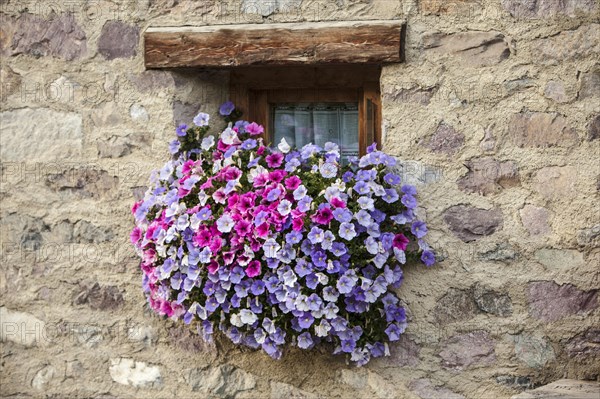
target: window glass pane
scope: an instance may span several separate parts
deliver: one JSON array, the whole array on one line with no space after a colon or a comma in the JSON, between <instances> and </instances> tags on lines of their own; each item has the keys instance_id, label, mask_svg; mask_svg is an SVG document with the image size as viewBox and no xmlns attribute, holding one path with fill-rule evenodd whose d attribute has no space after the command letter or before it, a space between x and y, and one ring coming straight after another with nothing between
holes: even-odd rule
<instances>
[{"instance_id":1,"label":"window glass pane","mask_svg":"<svg viewBox=\"0 0 600 399\"><path fill-rule=\"evenodd\" d=\"M310 142L323 147L326 142L333 142L339 145L343 162L349 155L358 155L359 150L358 129L358 103L286 103L272 105L271 112L274 130L273 134L274 144L278 144L283 137L291 145L300 148Z\"/></svg>"}]
</instances>

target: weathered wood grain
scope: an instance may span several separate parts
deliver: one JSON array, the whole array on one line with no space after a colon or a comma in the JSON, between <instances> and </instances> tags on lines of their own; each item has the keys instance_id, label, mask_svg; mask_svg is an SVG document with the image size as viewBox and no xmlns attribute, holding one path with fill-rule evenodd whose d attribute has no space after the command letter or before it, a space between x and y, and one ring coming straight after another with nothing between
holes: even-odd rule
<instances>
[{"instance_id":1,"label":"weathered wood grain","mask_svg":"<svg viewBox=\"0 0 600 399\"><path fill-rule=\"evenodd\" d=\"M197 67L226 67L264 65L293 65L401 62L401 44L402 21L346 21L337 22L228 25L220 25L202 27L150 28L144 34L145 67L150 68Z\"/></svg>"}]
</instances>

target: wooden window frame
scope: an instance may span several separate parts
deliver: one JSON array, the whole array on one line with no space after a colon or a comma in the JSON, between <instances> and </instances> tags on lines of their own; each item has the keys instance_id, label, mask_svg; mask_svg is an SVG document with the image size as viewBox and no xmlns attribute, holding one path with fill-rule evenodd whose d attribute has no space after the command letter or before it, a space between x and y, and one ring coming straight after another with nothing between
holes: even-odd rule
<instances>
[{"instance_id":1,"label":"wooden window frame","mask_svg":"<svg viewBox=\"0 0 600 399\"><path fill-rule=\"evenodd\" d=\"M272 132L270 111L271 105L276 103L323 102L339 103L346 102L358 103L359 125L359 155L365 155L367 146L375 142L381 150L381 112L380 79L381 67L377 65L362 65L260 67L238 68L232 69L230 75L230 98L244 113L244 119L256 122L266 127L263 138L267 144L271 144Z\"/></svg>"}]
</instances>

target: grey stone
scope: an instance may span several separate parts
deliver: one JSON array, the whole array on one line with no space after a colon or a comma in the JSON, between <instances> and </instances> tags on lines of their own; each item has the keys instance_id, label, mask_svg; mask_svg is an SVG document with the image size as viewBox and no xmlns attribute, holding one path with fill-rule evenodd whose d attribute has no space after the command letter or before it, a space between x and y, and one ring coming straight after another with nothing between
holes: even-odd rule
<instances>
[{"instance_id":1,"label":"grey stone","mask_svg":"<svg viewBox=\"0 0 600 399\"><path fill-rule=\"evenodd\" d=\"M480 149L485 152L492 152L495 150L496 144L496 140L494 136L493 125L485 129L485 132L484 137L480 143Z\"/></svg>"},{"instance_id":2,"label":"grey stone","mask_svg":"<svg viewBox=\"0 0 600 399\"><path fill-rule=\"evenodd\" d=\"M594 71L587 73L583 74L581 78L580 87L578 97L580 99L592 98L596 97L600 97L600 71Z\"/></svg>"},{"instance_id":3,"label":"grey stone","mask_svg":"<svg viewBox=\"0 0 600 399\"><path fill-rule=\"evenodd\" d=\"M102 328L94 325L77 324L71 329L71 333L76 337L78 342L88 348L92 348L97 346L101 342L104 340L104 337Z\"/></svg>"},{"instance_id":4,"label":"grey stone","mask_svg":"<svg viewBox=\"0 0 600 399\"><path fill-rule=\"evenodd\" d=\"M201 353L204 358L215 360L216 356L216 347L214 342L207 342L197 333L192 332L188 326L177 326L169 329L169 341L186 353Z\"/></svg>"},{"instance_id":5,"label":"grey stone","mask_svg":"<svg viewBox=\"0 0 600 399\"><path fill-rule=\"evenodd\" d=\"M189 374L188 382L193 391L198 391L221 398L232 398L241 392L253 389L256 385L256 381L253 375L231 365L227 364L216 367L212 367L207 369L192 369Z\"/></svg>"},{"instance_id":6,"label":"grey stone","mask_svg":"<svg viewBox=\"0 0 600 399\"><path fill-rule=\"evenodd\" d=\"M68 361L66 362L65 373L65 377L68 378L72 378L76 379L82 377L85 371L85 369L84 364L77 360L72 360L74 361Z\"/></svg>"},{"instance_id":7,"label":"grey stone","mask_svg":"<svg viewBox=\"0 0 600 399\"><path fill-rule=\"evenodd\" d=\"M474 67L487 66L497 64L510 57L510 50L506 38L502 33L491 31L487 32L473 31L462 32L449 34L443 33L426 33L423 38L423 50L428 59L433 55L450 55L456 57L463 66Z\"/></svg>"},{"instance_id":8,"label":"grey stone","mask_svg":"<svg viewBox=\"0 0 600 399\"><path fill-rule=\"evenodd\" d=\"M494 363L496 359L495 354L495 344L486 331L477 331L458 335L452 337L443 344L445 348L438 354L442 359L442 367L457 370L463 370L472 366L490 365Z\"/></svg>"},{"instance_id":9,"label":"grey stone","mask_svg":"<svg viewBox=\"0 0 600 399\"><path fill-rule=\"evenodd\" d=\"M548 362L555 358L555 353L553 347L546 339L547 338L524 333L514 337L515 351L517 358L531 368L541 368Z\"/></svg>"},{"instance_id":10,"label":"grey stone","mask_svg":"<svg viewBox=\"0 0 600 399\"><path fill-rule=\"evenodd\" d=\"M151 70L147 70L138 74L129 74L128 79L133 83L137 90L143 93L147 93L149 92L153 93L163 89L171 88L175 86L175 82L172 73L168 71Z\"/></svg>"},{"instance_id":11,"label":"grey stone","mask_svg":"<svg viewBox=\"0 0 600 399\"><path fill-rule=\"evenodd\" d=\"M125 137L119 136L112 136L105 140L99 140L97 143L98 156L101 158L119 158L130 154L133 146L131 144Z\"/></svg>"},{"instance_id":12,"label":"grey stone","mask_svg":"<svg viewBox=\"0 0 600 399\"><path fill-rule=\"evenodd\" d=\"M496 245L493 249L483 252L479 254L479 259L487 261L500 261L502 262L514 260L520 255L514 248L514 247L507 243L501 243Z\"/></svg>"},{"instance_id":13,"label":"grey stone","mask_svg":"<svg viewBox=\"0 0 600 399\"><path fill-rule=\"evenodd\" d=\"M46 186L55 191L70 196L81 198L89 198L104 197L112 194L117 187L118 183L118 178L110 175L107 171L77 167L73 167L56 174L48 174L45 181Z\"/></svg>"},{"instance_id":14,"label":"grey stone","mask_svg":"<svg viewBox=\"0 0 600 399\"><path fill-rule=\"evenodd\" d=\"M136 361L130 358L111 358L110 363L109 372L112 379L119 384L128 385L138 388L158 388L162 386L161 372L159 366L149 365L144 362Z\"/></svg>"},{"instance_id":15,"label":"grey stone","mask_svg":"<svg viewBox=\"0 0 600 399\"><path fill-rule=\"evenodd\" d=\"M130 58L136 55L139 39L139 27L133 25L129 25L120 21L108 21L103 25L98 42L98 51L105 59L110 60L118 58Z\"/></svg>"},{"instance_id":16,"label":"grey stone","mask_svg":"<svg viewBox=\"0 0 600 399\"><path fill-rule=\"evenodd\" d=\"M478 309L473 297L473 293L471 289L462 290L454 288L450 288L437 302L433 312L435 318L438 323L443 324L471 319L478 313Z\"/></svg>"},{"instance_id":17,"label":"grey stone","mask_svg":"<svg viewBox=\"0 0 600 399\"><path fill-rule=\"evenodd\" d=\"M479 284L477 284L474 289L474 299L479 309L487 313L493 314L497 316L505 317L512 314L512 301L509 295L505 293L499 293L493 290L485 288Z\"/></svg>"},{"instance_id":18,"label":"grey stone","mask_svg":"<svg viewBox=\"0 0 600 399\"><path fill-rule=\"evenodd\" d=\"M75 223L74 228L73 235L75 242L80 243L99 243L111 241L115 237L114 233L111 228L107 227L100 227L93 224L85 220L81 220Z\"/></svg>"},{"instance_id":19,"label":"grey stone","mask_svg":"<svg viewBox=\"0 0 600 399\"><path fill-rule=\"evenodd\" d=\"M390 358L384 358L386 362L390 362L397 366L404 367L406 366L411 367L416 367L420 362L420 351L421 349L419 345L405 334L402 334L397 342L390 345Z\"/></svg>"},{"instance_id":20,"label":"grey stone","mask_svg":"<svg viewBox=\"0 0 600 399\"><path fill-rule=\"evenodd\" d=\"M175 100L173 104L173 115L174 121L177 126L180 124L184 123L191 126L193 119L197 114L200 107L198 104L187 103L181 101Z\"/></svg>"},{"instance_id":21,"label":"grey stone","mask_svg":"<svg viewBox=\"0 0 600 399\"><path fill-rule=\"evenodd\" d=\"M451 13L456 13L462 10L461 5L470 6L471 0L454 0L451 2L440 0L419 0L419 7L422 12L428 14L434 14L439 15Z\"/></svg>"},{"instance_id":22,"label":"grey stone","mask_svg":"<svg viewBox=\"0 0 600 399\"><path fill-rule=\"evenodd\" d=\"M139 122L143 123L148 122L149 118L149 116L145 108L140 104L133 104L130 108L130 115L131 119L135 122Z\"/></svg>"},{"instance_id":23,"label":"grey stone","mask_svg":"<svg viewBox=\"0 0 600 399\"><path fill-rule=\"evenodd\" d=\"M77 159L82 153L83 134L82 127L82 119L79 114L68 112L60 112L44 108L24 108L0 113L1 124L0 133L1 137L10 137L10 140L3 140L0 150L0 157L5 161L16 161L21 162L29 160L38 162L42 161L69 160Z\"/></svg>"},{"instance_id":24,"label":"grey stone","mask_svg":"<svg viewBox=\"0 0 600 399\"><path fill-rule=\"evenodd\" d=\"M536 87L537 85L535 80L527 76L524 76L517 79L508 80L504 82L504 87L509 94L513 94L512 93L521 91L525 89Z\"/></svg>"},{"instance_id":25,"label":"grey stone","mask_svg":"<svg viewBox=\"0 0 600 399\"><path fill-rule=\"evenodd\" d=\"M40 369L35 375L32 380L31 384L33 388L39 391L46 391L54 378L57 374L56 369L51 365L47 365Z\"/></svg>"},{"instance_id":26,"label":"grey stone","mask_svg":"<svg viewBox=\"0 0 600 399\"><path fill-rule=\"evenodd\" d=\"M292 12L294 10L298 9L303 0L243 0L240 4L240 11L244 14L257 14L263 17L267 17L277 12L288 13Z\"/></svg>"},{"instance_id":27,"label":"grey stone","mask_svg":"<svg viewBox=\"0 0 600 399\"><path fill-rule=\"evenodd\" d=\"M94 109L91 114L91 118L93 123L95 127L111 127L119 125L122 123L122 119L119 113L119 108L115 102L108 102L103 104L99 107Z\"/></svg>"},{"instance_id":28,"label":"grey stone","mask_svg":"<svg viewBox=\"0 0 600 399\"><path fill-rule=\"evenodd\" d=\"M338 373L336 380L355 389L360 390L365 388L368 384L368 375L362 370L356 370L341 369Z\"/></svg>"},{"instance_id":29,"label":"grey stone","mask_svg":"<svg viewBox=\"0 0 600 399\"><path fill-rule=\"evenodd\" d=\"M600 384L596 381L587 381L567 379L562 379L543 386L511 397L511 399L567 399L597 399L600 391Z\"/></svg>"},{"instance_id":30,"label":"grey stone","mask_svg":"<svg viewBox=\"0 0 600 399\"><path fill-rule=\"evenodd\" d=\"M574 30L570 30L562 31L557 35L532 41L530 45L535 55L538 62L545 64L559 65L572 60L598 56L600 53L600 24L583 25Z\"/></svg>"},{"instance_id":31,"label":"grey stone","mask_svg":"<svg viewBox=\"0 0 600 399\"><path fill-rule=\"evenodd\" d=\"M52 13L50 19L45 19L29 13L20 14L20 16L16 22L16 26L9 50L10 55L26 54L39 57L48 55L70 61L82 57L87 52L87 41L85 31L75 22L75 13L68 13L57 15Z\"/></svg>"},{"instance_id":32,"label":"grey stone","mask_svg":"<svg viewBox=\"0 0 600 399\"><path fill-rule=\"evenodd\" d=\"M588 138L587 136L588 141L596 140L596 139L600 138L600 114L598 114L593 117L592 118L588 125Z\"/></svg>"},{"instance_id":33,"label":"grey stone","mask_svg":"<svg viewBox=\"0 0 600 399\"><path fill-rule=\"evenodd\" d=\"M549 212L546 208L533 206L528 204L523 207L519 212L523 225L528 231L530 236L543 236L551 233L551 229L548 223L549 216L550 216Z\"/></svg>"},{"instance_id":34,"label":"grey stone","mask_svg":"<svg viewBox=\"0 0 600 399\"><path fill-rule=\"evenodd\" d=\"M77 305L85 304L94 310L113 310L121 307L124 303L123 295L120 289L116 286L111 285L101 286L97 282L92 285L88 285L82 284L75 293L74 302Z\"/></svg>"},{"instance_id":35,"label":"grey stone","mask_svg":"<svg viewBox=\"0 0 600 399\"><path fill-rule=\"evenodd\" d=\"M570 198L574 198L577 194L575 187L577 180L578 172L576 168L572 166L567 166L561 167L557 166L543 167L535 173L533 184L533 188L546 199L555 200L562 200Z\"/></svg>"},{"instance_id":36,"label":"grey stone","mask_svg":"<svg viewBox=\"0 0 600 399\"><path fill-rule=\"evenodd\" d=\"M497 209L486 210L466 205L458 205L450 208L444 213L444 220L449 227L453 234L465 242L470 242L492 234L503 227L503 218L501 210Z\"/></svg>"},{"instance_id":37,"label":"grey stone","mask_svg":"<svg viewBox=\"0 0 600 399\"><path fill-rule=\"evenodd\" d=\"M553 100L558 103L564 103L568 101L568 98L565 91L564 84L560 81L549 81L546 85L544 92L545 97L549 98Z\"/></svg>"},{"instance_id":38,"label":"grey stone","mask_svg":"<svg viewBox=\"0 0 600 399\"><path fill-rule=\"evenodd\" d=\"M158 340L158 334L155 328L151 326L145 325L136 325L127 329L127 335L128 339L134 342L142 343L144 347L149 347L154 345Z\"/></svg>"},{"instance_id":39,"label":"grey stone","mask_svg":"<svg viewBox=\"0 0 600 399\"><path fill-rule=\"evenodd\" d=\"M426 164L419 161L412 161L397 159L396 165L389 168L389 171L394 173L401 177L401 185L407 184L414 185L425 185L434 183L441 180L443 177L443 172L442 170L431 165Z\"/></svg>"},{"instance_id":40,"label":"grey stone","mask_svg":"<svg viewBox=\"0 0 600 399\"><path fill-rule=\"evenodd\" d=\"M40 346L44 346L48 343L47 336L41 332L45 332L46 323L29 313L12 310L0 305L0 320L2 320L2 327L0 330L0 342L10 342L27 347ZM25 333L27 332L35 332L33 333Z\"/></svg>"},{"instance_id":41,"label":"grey stone","mask_svg":"<svg viewBox=\"0 0 600 399\"><path fill-rule=\"evenodd\" d=\"M564 116L554 113L525 112L525 113L514 114L509 122L508 134L511 138L513 143L519 147L542 148L558 146L559 147L569 147L574 145L578 142L578 137L576 131L567 125L567 121Z\"/></svg>"},{"instance_id":42,"label":"grey stone","mask_svg":"<svg viewBox=\"0 0 600 399\"><path fill-rule=\"evenodd\" d=\"M412 380L408 386L409 389L419 397L423 399L465 399L465 396L454 392L442 386L435 386L430 379L423 378L422 379Z\"/></svg>"},{"instance_id":43,"label":"grey stone","mask_svg":"<svg viewBox=\"0 0 600 399\"><path fill-rule=\"evenodd\" d=\"M6 101L9 96L14 93L18 91L21 86L22 79L20 74L16 73L7 65L2 65L0 68L0 101Z\"/></svg>"},{"instance_id":44,"label":"grey stone","mask_svg":"<svg viewBox=\"0 0 600 399\"><path fill-rule=\"evenodd\" d=\"M591 359L600 359L600 328L593 328L593 327L570 339L566 344L565 348L569 357L581 360L590 358Z\"/></svg>"},{"instance_id":45,"label":"grey stone","mask_svg":"<svg viewBox=\"0 0 600 399\"><path fill-rule=\"evenodd\" d=\"M2 216L2 224L7 234L5 242L9 242L14 243L26 250L35 251L41 248L50 232L50 226L40 218L36 218L31 216L18 213L9 213Z\"/></svg>"},{"instance_id":46,"label":"grey stone","mask_svg":"<svg viewBox=\"0 0 600 399\"><path fill-rule=\"evenodd\" d=\"M578 233L577 237L577 241L580 246L598 246L598 242L600 237L600 224L592 227L592 228L581 230Z\"/></svg>"},{"instance_id":47,"label":"grey stone","mask_svg":"<svg viewBox=\"0 0 600 399\"><path fill-rule=\"evenodd\" d=\"M515 18L549 18L558 15L567 15L572 17L580 13L588 13L597 10L597 2L594 0L563 0L559 1L555 0L502 0L503 7Z\"/></svg>"},{"instance_id":48,"label":"grey stone","mask_svg":"<svg viewBox=\"0 0 600 399\"><path fill-rule=\"evenodd\" d=\"M517 390L529 389L533 387L533 384L530 378L525 376L504 375L496 376L496 381L500 384L508 387L512 389L519 389Z\"/></svg>"},{"instance_id":49,"label":"grey stone","mask_svg":"<svg viewBox=\"0 0 600 399\"><path fill-rule=\"evenodd\" d=\"M580 313L586 313L598 308L598 290L583 291L570 284L559 285L553 281L538 281L528 283L527 290L527 296L530 314L535 318L546 322L550 322L562 319L562 318Z\"/></svg>"},{"instance_id":50,"label":"grey stone","mask_svg":"<svg viewBox=\"0 0 600 399\"><path fill-rule=\"evenodd\" d=\"M270 383L270 399L317 399L321 396L300 389L292 385L284 383L274 381Z\"/></svg>"},{"instance_id":51,"label":"grey stone","mask_svg":"<svg viewBox=\"0 0 600 399\"><path fill-rule=\"evenodd\" d=\"M499 192L503 189L512 187L520 184L520 180L517 165L511 161L506 161L502 162L492 158L485 157L468 161L465 164L468 170L467 174L458 180L458 187L463 191L473 193L478 193L484 195L488 195Z\"/></svg>"},{"instance_id":52,"label":"grey stone","mask_svg":"<svg viewBox=\"0 0 600 399\"><path fill-rule=\"evenodd\" d=\"M458 132L451 126L442 122L437 128L433 135L423 144L432 151L438 153L442 153L450 156L455 154L464 144L464 136L462 133Z\"/></svg>"},{"instance_id":53,"label":"grey stone","mask_svg":"<svg viewBox=\"0 0 600 399\"><path fill-rule=\"evenodd\" d=\"M583 253L576 250L548 248L543 248L537 251L534 254L536 260L553 271L564 270L575 270L581 267L585 264Z\"/></svg>"},{"instance_id":54,"label":"grey stone","mask_svg":"<svg viewBox=\"0 0 600 399\"><path fill-rule=\"evenodd\" d=\"M111 241L114 237L114 232L108 227L99 227L85 220L80 220L74 223L68 220L64 220L51 228L54 237L58 237L60 242L71 243L99 243Z\"/></svg>"},{"instance_id":55,"label":"grey stone","mask_svg":"<svg viewBox=\"0 0 600 399\"><path fill-rule=\"evenodd\" d=\"M387 91L383 93L383 98L388 101L392 102L407 103L415 103L424 106L428 106L433 96L437 92L438 86L433 87L423 88L419 87L415 87L407 89L398 89Z\"/></svg>"},{"instance_id":56,"label":"grey stone","mask_svg":"<svg viewBox=\"0 0 600 399\"><path fill-rule=\"evenodd\" d=\"M135 186L137 187L132 187L132 193L136 201L139 201L143 199L148 188L147 186Z\"/></svg>"}]
</instances>

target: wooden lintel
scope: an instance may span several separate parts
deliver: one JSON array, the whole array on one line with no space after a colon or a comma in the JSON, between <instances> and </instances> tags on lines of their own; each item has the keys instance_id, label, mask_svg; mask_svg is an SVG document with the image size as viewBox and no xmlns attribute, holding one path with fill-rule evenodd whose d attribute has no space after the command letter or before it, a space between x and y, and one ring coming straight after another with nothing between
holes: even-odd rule
<instances>
[{"instance_id":1,"label":"wooden lintel","mask_svg":"<svg viewBox=\"0 0 600 399\"><path fill-rule=\"evenodd\" d=\"M364 63L369 64L402 62L402 38L403 22L395 20L359 21L229 25L216 25L200 27L174 27L148 28L144 35L145 68L206 67L225 67L271 65L308 65Z\"/></svg>"}]
</instances>

